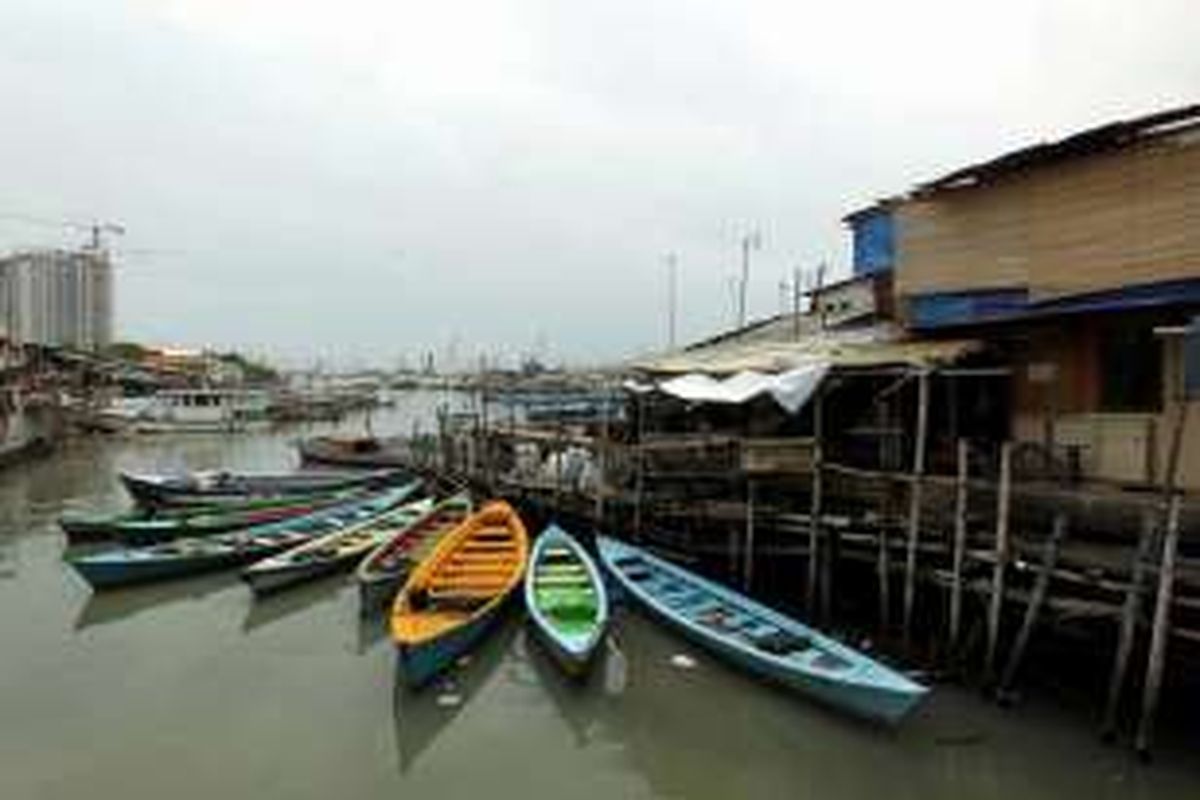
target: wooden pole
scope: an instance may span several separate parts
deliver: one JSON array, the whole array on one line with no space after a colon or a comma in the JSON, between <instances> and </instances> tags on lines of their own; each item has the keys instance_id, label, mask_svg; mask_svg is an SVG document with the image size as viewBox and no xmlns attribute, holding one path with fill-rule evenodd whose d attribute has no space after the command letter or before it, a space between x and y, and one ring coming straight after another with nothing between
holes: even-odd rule
<instances>
[{"instance_id":1,"label":"wooden pole","mask_svg":"<svg viewBox=\"0 0 1200 800\"><path fill-rule=\"evenodd\" d=\"M1136 749L1143 758L1148 758L1153 737L1153 729L1158 706L1170 623L1170 612L1179 536L1179 523L1182 501L1182 496L1174 495L1170 501L1159 574L1159 581L1152 629L1148 663L1143 694L1142 709L1136 737Z\"/></svg>"},{"instance_id":2,"label":"wooden pole","mask_svg":"<svg viewBox=\"0 0 1200 800\"><path fill-rule=\"evenodd\" d=\"M555 457L555 478L553 502L555 514L560 514L560 503L562 488L563 444L564 426L562 414L560 409L556 422L555 437L553 446Z\"/></svg>"},{"instance_id":3,"label":"wooden pole","mask_svg":"<svg viewBox=\"0 0 1200 800\"><path fill-rule=\"evenodd\" d=\"M1001 446L1000 480L998 490L995 547L991 597L988 616L987 645L984 668L985 679L990 682L994 672L996 652L999 635L1003 602L1005 576L1009 558L1009 548L1008 531L1010 507L1012 442L1006 440Z\"/></svg>"},{"instance_id":4,"label":"wooden pole","mask_svg":"<svg viewBox=\"0 0 1200 800\"><path fill-rule=\"evenodd\" d=\"M755 489L753 479L747 481L747 496L745 530L745 551L743 555L743 591L749 593L752 587L755 531L754 520L754 509Z\"/></svg>"},{"instance_id":5,"label":"wooden pole","mask_svg":"<svg viewBox=\"0 0 1200 800\"><path fill-rule=\"evenodd\" d=\"M1143 757L1148 757L1157 709L1169 627L1170 608L1179 531L1179 520L1182 498L1176 494L1176 484L1183 439L1187 426L1190 404L1185 393L1181 392L1177 403L1167 467L1163 483L1163 494L1166 511L1166 529L1163 543L1158 587L1146 679L1144 683L1142 710L1136 738L1136 748Z\"/></svg>"},{"instance_id":6,"label":"wooden pole","mask_svg":"<svg viewBox=\"0 0 1200 800\"><path fill-rule=\"evenodd\" d=\"M822 389L818 388L813 401L813 426L812 477L809 519L808 578L806 588L806 607L810 615L816 614L816 608L820 547L822 508L822 481L821 466L823 458L822 447L823 409ZM823 607L822 616L829 610ZM828 580L822 582L823 588Z\"/></svg>"},{"instance_id":7,"label":"wooden pole","mask_svg":"<svg viewBox=\"0 0 1200 800\"><path fill-rule=\"evenodd\" d=\"M644 463L645 405L642 393L638 394L636 403L637 423L636 460L634 510L634 535L636 540L640 540L642 533L642 508L644 484Z\"/></svg>"},{"instance_id":8,"label":"wooden pole","mask_svg":"<svg viewBox=\"0 0 1200 800\"><path fill-rule=\"evenodd\" d=\"M886 629L890 622L890 593L889 584L890 562L888 527L890 523L887 519L883 519L880 524L878 536L877 566L877 573L879 588L879 599L880 629Z\"/></svg>"},{"instance_id":9,"label":"wooden pole","mask_svg":"<svg viewBox=\"0 0 1200 800\"><path fill-rule=\"evenodd\" d=\"M952 581L950 601L949 628L949 645L952 652L956 649L961 629L963 586L962 582L967 533L969 446L967 439L961 437L957 443L957 461L955 519L952 565Z\"/></svg>"},{"instance_id":10,"label":"wooden pole","mask_svg":"<svg viewBox=\"0 0 1200 800\"><path fill-rule=\"evenodd\" d=\"M1063 512L1059 512L1055 515L1052 531L1045 544L1042 560L1020 629L1002 676L997 694L998 698L1001 702L1007 702L1015 678L1048 590L1052 574L1057 562L1060 546L1067 533L1067 515Z\"/></svg>"},{"instance_id":11,"label":"wooden pole","mask_svg":"<svg viewBox=\"0 0 1200 800\"><path fill-rule=\"evenodd\" d=\"M930 393L930 372L921 371L918 381L918 403L913 462L913 474L909 495L909 510L907 524L907 540L903 605L903 638L906 646L910 643L912 616L915 602L916 570L923 488L922 479L925 469Z\"/></svg>"},{"instance_id":12,"label":"wooden pole","mask_svg":"<svg viewBox=\"0 0 1200 800\"><path fill-rule=\"evenodd\" d=\"M1132 565L1130 582L1126 591L1120 618L1120 625L1112 672L1111 672L1101 733L1102 738L1110 741L1115 737L1118 711L1136 635L1137 622L1140 612L1148 564L1156 531L1156 521L1154 513L1148 511L1143 516L1141 529Z\"/></svg>"},{"instance_id":13,"label":"wooden pole","mask_svg":"<svg viewBox=\"0 0 1200 800\"><path fill-rule=\"evenodd\" d=\"M603 528L605 506L605 499L604 494L606 482L608 440L610 433L610 410L609 397L606 390L603 402L601 433L596 443L595 498L594 512L596 529L599 530Z\"/></svg>"}]
</instances>

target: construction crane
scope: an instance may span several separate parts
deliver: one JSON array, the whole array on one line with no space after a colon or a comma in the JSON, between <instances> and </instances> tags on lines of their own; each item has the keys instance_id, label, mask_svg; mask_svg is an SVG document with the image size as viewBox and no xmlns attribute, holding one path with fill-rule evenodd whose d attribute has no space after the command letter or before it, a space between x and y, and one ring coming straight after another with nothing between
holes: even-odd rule
<instances>
[{"instance_id":1,"label":"construction crane","mask_svg":"<svg viewBox=\"0 0 1200 800\"><path fill-rule=\"evenodd\" d=\"M73 220L53 220L21 214L5 213L0 213L0 218L37 226L86 231L89 235L89 241L84 245L84 249L94 252L100 252L104 249L104 238L105 234L118 235L123 235L127 232L124 226L117 223L104 221L81 222Z\"/></svg>"}]
</instances>

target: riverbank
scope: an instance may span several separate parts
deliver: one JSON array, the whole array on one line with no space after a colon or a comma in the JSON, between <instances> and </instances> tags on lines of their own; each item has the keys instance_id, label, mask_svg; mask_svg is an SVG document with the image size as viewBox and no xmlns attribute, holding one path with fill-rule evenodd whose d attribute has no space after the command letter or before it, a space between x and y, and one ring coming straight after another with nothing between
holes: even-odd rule
<instances>
[{"instance_id":1,"label":"riverbank","mask_svg":"<svg viewBox=\"0 0 1200 800\"><path fill-rule=\"evenodd\" d=\"M1182 800L1200 792L1200 774L1184 742L1164 731L1153 767L1142 766L1125 750L1099 744L1087 723L1088 710L1033 692L1018 713L997 708L970 691L939 685L927 705L896 733L865 727L749 679L626 609L621 611L613 650L588 687L567 685L517 624L510 624L477 653L453 683L416 696L395 693L393 654L378 623L359 624L354 588L339 577L257 603L234 575L221 575L94 596L60 561L65 541L53 522L65 508L116 508L125 502L115 477L117 468L187 468L277 469L296 464L290 434L225 435L76 441L49 457L0 474L0 547L5 555L0 573L1 707L0 795L8 800L79 797L286 798L433 796L455 798L487 793L517 798L790 798L816 794L836 800L879 795L926 800L1089 797ZM439 397L415 398L374 423L380 432L402 432L437 405ZM694 670L674 667L671 657L684 652L697 661ZM361 430L361 421L348 421L341 430Z\"/></svg>"}]
</instances>

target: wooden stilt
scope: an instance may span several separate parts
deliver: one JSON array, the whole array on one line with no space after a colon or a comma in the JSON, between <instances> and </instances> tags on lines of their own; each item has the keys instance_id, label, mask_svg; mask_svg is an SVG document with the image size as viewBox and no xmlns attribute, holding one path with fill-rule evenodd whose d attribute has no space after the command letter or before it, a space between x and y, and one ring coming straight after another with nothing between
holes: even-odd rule
<instances>
[{"instance_id":1,"label":"wooden stilt","mask_svg":"<svg viewBox=\"0 0 1200 800\"><path fill-rule=\"evenodd\" d=\"M1131 578L1125 596L1121 612L1118 639L1108 690L1103 721L1101 727L1101 738L1110 742L1116 735L1118 712L1128 670L1128 665L1136 637L1136 630L1149 560L1156 529L1156 521L1153 513L1147 512L1143 516L1141 529L1131 569Z\"/></svg>"},{"instance_id":2,"label":"wooden stilt","mask_svg":"<svg viewBox=\"0 0 1200 800\"><path fill-rule=\"evenodd\" d=\"M903 600L903 637L906 648L910 644L912 618L915 601L916 569L923 488L922 479L925 467L930 387L930 372L922 371L918 380L918 403L913 462L912 480L910 484L905 567L905 580Z\"/></svg>"},{"instance_id":3,"label":"wooden stilt","mask_svg":"<svg viewBox=\"0 0 1200 800\"><path fill-rule=\"evenodd\" d=\"M957 647L961 629L963 589L963 568L966 546L967 528L969 443L963 438L957 442L957 464L954 536L952 562L952 579L949 620L949 646L952 653Z\"/></svg>"},{"instance_id":4,"label":"wooden stilt","mask_svg":"<svg viewBox=\"0 0 1200 800\"><path fill-rule=\"evenodd\" d=\"M747 495L745 529L745 547L743 555L743 591L748 593L752 590L755 533L754 514L755 488L753 480L748 480L747 485Z\"/></svg>"},{"instance_id":5,"label":"wooden stilt","mask_svg":"<svg viewBox=\"0 0 1200 800\"><path fill-rule=\"evenodd\" d=\"M644 483L645 459L644 437L645 433L645 404L643 400L643 395L639 393L636 397L637 429L634 508L633 530L635 539L640 540L642 533L642 510Z\"/></svg>"},{"instance_id":6,"label":"wooden stilt","mask_svg":"<svg viewBox=\"0 0 1200 800\"><path fill-rule=\"evenodd\" d=\"M1162 551L1159 573L1159 582L1151 634L1151 639L1146 677L1144 682L1142 708L1136 738L1136 750L1144 758L1149 756L1161 687L1170 622L1170 615L1179 533L1179 522L1182 499L1178 494L1171 498Z\"/></svg>"},{"instance_id":7,"label":"wooden stilt","mask_svg":"<svg viewBox=\"0 0 1200 800\"><path fill-rule=\"evenodd\" d=\"M610 434L610 412L607 392L605 392L603 405L601 433L596 443L595 454L596 467L595 474L595 492L594 519L596 530L602 530L604 526L605 496L604 495L607 478L608 441Z\"/></svg>"},{"instance_id":8,"label":"wooden stilt","mask_svg":"<svg viewBox=\"0 0 1200 800\"><path fill-rule=\"evenodd\" d=\"M820 546L822 507L822 463L823 391L819 388L813 400L813 426L812 477L809 516L808 557L808 574L806 586L806 608L810 616L817 614L818 566L820 562ZM827 613L828 607L823 607L821 611L822 617ZM821 581L823 587L827 581Z\"/></svg>"},{"instance_id":9,"label":"wooden stilt","mask_svg":"<svg viewBox=\"0 0 1200 800\"><path fill-rule=\"evenodd\" d=\"M563 462L564 422L560 412L556 422L555 437L553 447L555 458L555 478L553 500L554 514L560 514L561 504Z\"/></svg>"},{"instance_id":10,"label":"wooden stilt","mask_svg":"<svg viewBox=\"0 0 1200 800\"><path fill-rule=\"evenodd\" d=\"M1166 511L1165 534L1163 538L1157 597L1153 622L1146 678L1143 685L1143 699L1135 746L1142 758L1148 758L1153 735L1153 728L1157 711L1170 624L1170 609L1175 571L1182 497L1175 492L1183 440L1187 425L1190 406L1188 397L1181 395L1177 400L1168 461L1163 483L1163 493Z\"/></svg>"},{"instance_id":11,"label":"wooden stilt","mask_svg":"<svg viewBox=\"0 0 1200 800\"><path fill-rule=\"evenodd\" d=\"M1008 525L1010 508L1012 443L1006 440L1001 446L1000 480L998 489L993 578L988 616L987 645L984 668L985 681L990 682L994 674L995 660L1000 628L1005 578L1009 557Z\"/></svg>"},{"instance_id":12,"label":"wooden stilt","mask_svg":"<svg viewBox=\"0 0 1200 800\"><path fill-rule=\"evenodd\" d=\"M1009 698L1012 686L1046 596L1053 571L1056 565L1061 544L1067 533L1068 524L1067 515L1063 512L1058 512L1055 516L1051 533L1045 544L1041 564L1026 609L1022 624L1002 675L997 694L998 699L1005 703Z\"/></svg>"},{"instance_id":13,"label":"wooden stilt","mask_svg":"<svg viewBox=\"0 0 1200 800\"><path fill-rule=\"evenodd\" d=\"M889 537L888 532L889 523L887 519L883 519L880 524L878 536L877 567L880 625L881 630L887 630L891 619L890 608L890 591L889 587L890 571Z\"/></svg>"}]
</instances>

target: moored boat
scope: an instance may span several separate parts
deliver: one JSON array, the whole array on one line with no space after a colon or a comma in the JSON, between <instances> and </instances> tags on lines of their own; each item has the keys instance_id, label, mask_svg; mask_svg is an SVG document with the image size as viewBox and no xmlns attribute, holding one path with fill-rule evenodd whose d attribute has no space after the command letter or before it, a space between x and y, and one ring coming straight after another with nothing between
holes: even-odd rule
<instances>
[{"instance_id":1,"label":"moored boat","mask_svg":"<svg viewBox=\"0 0 1200 800\"><path fill-rule=\"evenodd\" d=\"M432 499L424 499L406 505L366 522L319 537L252 564L242 570L242 577L256 594L271 592L348 567L358 561L385 539L400 531L406 530L432 510L434 504Z\"/></svg>"},{"instance_id":2,"label":"moored boat","mask_svg":"<svg viewBox=\"0 0 1200 800\"><path fill-rule=\"evenodd\" d=\"M320 536L350 527L387 512L404 503L419 487L419 482L414 482L367 495L296 518L254 527L239 531L202 537L185 537L167 543L143 547L119 547L92 554L68 557L69 564L95 588L107 588L120 585L164 579L235 566L260 559Z\"/></svg>"},{"instance_id":3,"label":"moored boat","mask_svg":"<svg viewBox=\"0 0 1200 800\"><path fill-rule=\"evenodd\" d=\"M283 520L299 516L352 499L351 491L312 496L252 500L237 504L167 508L148 511L144 509L111 514L65 513L58 519L70 543L112 538L131 545L148 544L188 536L201 536L230 531Z\"/></svg>"},{"instance_id":4,"label":"moored boat","mask_svg":"<svg viewBox=\"0 0 1200 800\"><path fill-rule=\"evenodd\" d=\"M147 507L244 502L250 498L293 497L359 488L373 488L399 482L402 474L394 470L366 471L306 471L283 473L234 473L221 471L158 475L121 472L120 477L125 487L136 502Z\"/></svg>"},{"instance_id":5,"label":"moored boat","mask_svg":"<svg viewBox=\"0 0 1200 800\"><path fill-rule=\"evenodd\" d=\"M356 578L359 588L361 612L366 615L376 611L394 599L402 583L412 568L426 558L445 535L459 526L471 513L473 507L469 495L459 494L443 500L409 528L399 530L382 542L362 560L356 571Z\"/></svg>"},{"instance_id":6,"label":"moored boat","mask_svg":"<svg viewBox=\"0 0 1200 800\"><path fill-rule=\"evenodd\" d=\"M528 560L528 534L516 511L505 502L493 500L448 534L434 550L410 575L394 604L391 621L392 636L397 648L399 677L410 687L418 687L426 683L468 649L488 630L519 586Z\"/></svg>"},{"instance_id":7,"label":"moored boat","mask_svg":"<svg viewBox=\"0 0 1200 800\"><path fill-rule=\"evenodd\" d=\"M870 720L897 725L925 696L929 690L895 671L793 619L639 548L605 537L597 537L602 562L629 596L654 616L698 644L750 672L803 693L827 705Z\"/></svg>"},{"instance_id":8,"label":"moored boat","mask_svg":"<svg viewBox=\"0 0 1200 800\"><path fill-rule=\"evenodd\" d=\"M574 537L555 525L551 525L535 540L524 582L525 603L536 635L567 674L578 677L585 673L603 641L609 619L608 600L601 573L591 556Z\"/></svg>"},{"instance_id":9,"label":"moored boat","mask_svg":"<svg viewBox=\"0 0 1200 800\"><path fill-rule=\"evenodd\" d=\"M385 439L370 436L352 437L319 436L301 440L296 447L303 463L364 468L401 468L410 462L407 449L399 438Z\"/></svg>"}]
</instances>

